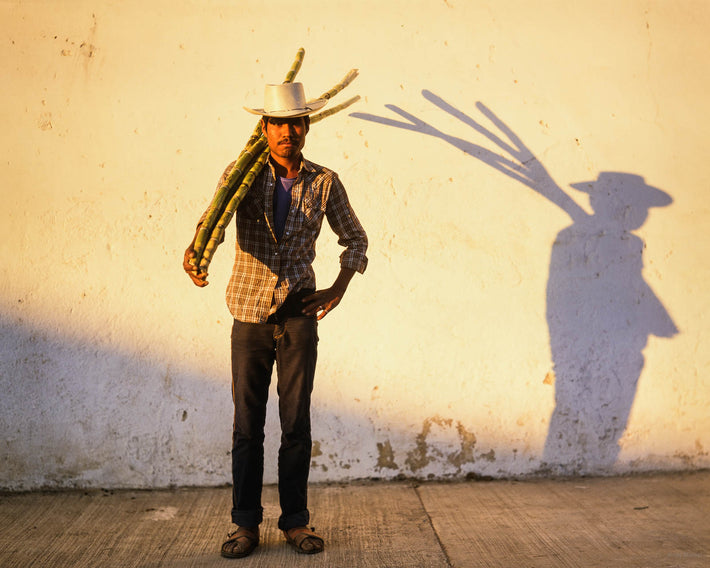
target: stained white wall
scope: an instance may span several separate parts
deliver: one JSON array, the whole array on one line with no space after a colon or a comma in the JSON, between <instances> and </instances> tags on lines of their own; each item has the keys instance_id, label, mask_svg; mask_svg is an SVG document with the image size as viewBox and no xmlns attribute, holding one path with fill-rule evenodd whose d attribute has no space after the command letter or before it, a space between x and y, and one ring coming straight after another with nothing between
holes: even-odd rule
<instances>
[{"instance_id":1,"label":"stained white wall","mask_svg":"<svg viewBox=\"0 0 710 568\"><path fill-rule=\"evenodd\" d=\"M222 299L232 260L231 244L221 246L212 265L211 286L197 290L181 270L182 253L225 165L240 151L256 120L241 107L260 106L264 83L281 81L299 47L307 51L299 78L313 97L332 86L352 67L360 76L336 101L359 93L359 104L312 127L305 155L338 171L370 238L370 268L354 280L341 307L320 323L321 348L313 412L314 432L313 481L357 478L502 476L556 473L613 473L710 467L710 367L708 359L708 181L706 142L710 8L705 2L626 1L306 2L254 2L81 1L65 2L0 2L0 109L1 255L5 265L0 288L0 488L154 486L228 482L231 421L229 358L230 316ZM339 248L326 226L315 262L321 287L335 278ZM278 426L273 405L269 415L267 481L274 481Z\"/></svg>"}]
</instances>

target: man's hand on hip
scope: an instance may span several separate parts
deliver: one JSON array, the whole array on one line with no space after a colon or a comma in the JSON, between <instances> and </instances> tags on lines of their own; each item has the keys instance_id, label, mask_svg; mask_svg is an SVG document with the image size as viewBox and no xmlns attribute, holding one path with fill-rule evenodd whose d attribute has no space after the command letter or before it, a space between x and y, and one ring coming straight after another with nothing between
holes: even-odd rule
<instances>
[{"instance_id":1,"label":"man's hand on hip","mask_svg":"<svg viewBox=\"0 0 710 568\"><path fill-rule=\"evenodd\" d=\"M317 320L320 320L324 317L338 305L342 298L342 292L339 292L333 288L329 288L324 290L318 291L310 295L303 298L304 307L302 313L307 316L317 315Z\"/></svg>"},{"instance_id":2,"label":"man's hand on hip","mask_svg":"<svg viewBox=\"0 0 710 568\"><path fill-rule=\"evenodd\" d=\"M302 311L305 315L310 316L317 315L317 320L321 320L340 303L350 281L355 274L354 270L342 267L334 284L330 288L316 292L306 297L302 300L305 305Z\"/></svg>"}]
</instances>

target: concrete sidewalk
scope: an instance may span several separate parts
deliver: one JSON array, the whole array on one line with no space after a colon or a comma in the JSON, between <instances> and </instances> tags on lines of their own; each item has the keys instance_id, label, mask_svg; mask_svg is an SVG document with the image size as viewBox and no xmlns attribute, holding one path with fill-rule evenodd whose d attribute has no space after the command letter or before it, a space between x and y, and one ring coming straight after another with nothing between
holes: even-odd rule
<instances>
[{"instance_id":1,"label":"concrete sidewalk","mask_svg":"<svg viewBox=\"0 0 710 568\"><path fill-rule=\"evenodd\" d=\"M0 565L4 568L31 567L254 567L401 568L476 567L710 567L710 472L635 477L446 483L370 483L311 486L312 524L326 539L326 552L313 556L299 555L288 546L275 526L278 515L276 488L266 487L262 545L247 559L229 560L219 557L219 547L229 528L230 488L199 488L153 491L99 491L0 495Z\"/></svg>"}]
</instances>

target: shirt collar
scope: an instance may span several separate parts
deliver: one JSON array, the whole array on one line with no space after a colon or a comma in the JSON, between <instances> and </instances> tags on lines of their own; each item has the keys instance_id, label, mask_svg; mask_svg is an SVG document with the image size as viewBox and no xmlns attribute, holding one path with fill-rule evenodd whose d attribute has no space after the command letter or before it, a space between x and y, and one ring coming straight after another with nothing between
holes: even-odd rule
<instances>
[{"instance_id":1,"label":"shirt collar","mask_svg":"<svg viewBox=\"0 0 710 568\"><path fill-rule=\"evenodd\" d=\"M303 172L303 171L307 172L312 173L316 172L316 168L315 168L313 163L306 159L302 154L301 159L301 163L299 167L299 173ZM270 158L269 160L268 158L267 163L271 171L272 177L276 178L275 168Z\"/></svg>"}]
</instances>

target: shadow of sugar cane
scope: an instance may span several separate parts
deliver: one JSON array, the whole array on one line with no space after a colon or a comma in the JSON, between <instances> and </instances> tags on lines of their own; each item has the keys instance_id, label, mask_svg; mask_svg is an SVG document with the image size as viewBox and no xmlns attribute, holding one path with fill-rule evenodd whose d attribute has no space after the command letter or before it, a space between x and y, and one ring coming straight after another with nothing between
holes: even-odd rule
<instances>
[{"instance_id":1,"label":"shadow of sugar cane","mask_svg":"<svg viewBox=\"0 0 710 568\"><path fill-rule=\"evenodd\" d=\"M421 94L435 106L464 123L496 147L498 152L462 138L449 135L395 105L385 105L404 121L365 113L350 113L355 118L439 138L537 192L568 214L573 223L559 232L552 246L546 294L546 312L555 379L555 408L551 417L543 458L543 469L562 474L608 472L619 456L619 441L625 430L645 361L643 354L649 336L672 338L678 330L663 305L642 277L644 242L632 232L643 226L651 207L665 207L673 202L665 191L646 185L643 177L625 172L601 172L594 182L572 184L571 188L588 193L593 214L586 213L553 179L543 165L515 133L484 104L477 102L476 109L493 125L489 128L428 90Z\"/></svg>"},{"instance_id":2,"label":"shadow of sugar cane","mask_svg":"<svg viewBox=\"0 0 710 568\"><path fill-rule=\"evenodd\" d=\"M527 164L535 157L508 128L496 118L486 106L479 102L476 107L497 124L508 134L510 142L505 142L499 137L430 91L426 90L421 92L425 98L470 126L500 147L509 152L512 157L516 158L517 162L471 141L447 134L428 123L395 105L388 104L384 107L404 118L406 122L367 113L353 112L349 116L383 125L411 131L441 139L466 153L514 179L531 187L540 182L530 177L533 173Z\"/></svg>"}]
</instances>

